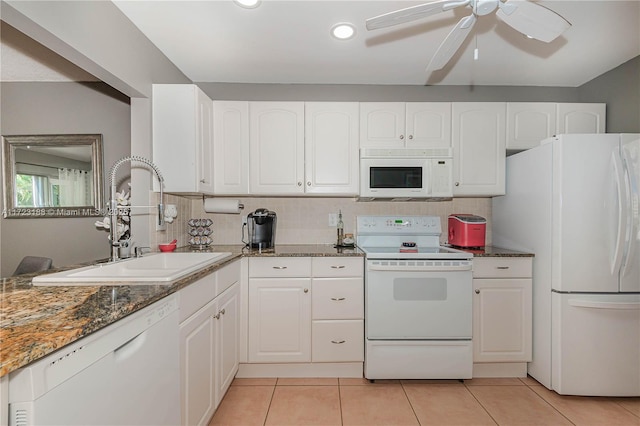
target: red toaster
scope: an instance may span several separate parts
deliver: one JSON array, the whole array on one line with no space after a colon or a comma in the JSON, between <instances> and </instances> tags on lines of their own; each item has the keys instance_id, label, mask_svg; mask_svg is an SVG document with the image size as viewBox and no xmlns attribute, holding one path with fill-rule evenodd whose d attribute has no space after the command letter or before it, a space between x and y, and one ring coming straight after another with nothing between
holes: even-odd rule
<instances>
[{"instance_id":1,"label":"red toaster","mask_svg":"<svg viewBox=\"0 0 640 426\"><path fill-rule=\"evenodd\" d=\"M448 243L454 246L467 248L470 247L485 247L486 225L486 219L480 216L468 214L453 214L448 217Z\"/></svg>"}]
</instances>

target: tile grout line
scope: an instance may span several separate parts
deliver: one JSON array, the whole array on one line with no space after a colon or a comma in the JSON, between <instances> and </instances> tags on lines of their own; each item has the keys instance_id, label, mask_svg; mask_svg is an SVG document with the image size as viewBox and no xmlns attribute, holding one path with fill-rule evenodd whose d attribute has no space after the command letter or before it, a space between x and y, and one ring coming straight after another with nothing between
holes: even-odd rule
<instances>
[{"instance_id":1,"label":"tile grout line","mask_svg":"<svg viewBox=\"0 0 640 426\"><path fill-rule=\"evenodd\" d=\"M274 384L269 402L263 423L263 426L266 426L267 419L270 411L271 405L272 404L275 393L276 388L278 379L276 379L276 383Z\"/></svg>"},{"instance_id":2,"label":"tile grout line","mask_svg":"<svg viewBox=\"0 0 640 426\"><path fill-rule=\"evenodd\" d=\"M474 394L470 390L468 385L463 380L463 386L464 386L466 390L471 396L480 406L494 422L497 425L499 425L498 421L493 416L489 411Z\"/></svg>"},{"instance_id":3,"label":"tile grout line","mask_svg":"<svg viewBox=\"0 0 640 426\"><path fill-rule=\"evenodd\" d=\"M416 413L414 408L404 386L404 384L401 379L400 381L400 385L406 398L410 406L418 425L422 425L421 424L420 420Z\"/></svg>"}]
</instances>

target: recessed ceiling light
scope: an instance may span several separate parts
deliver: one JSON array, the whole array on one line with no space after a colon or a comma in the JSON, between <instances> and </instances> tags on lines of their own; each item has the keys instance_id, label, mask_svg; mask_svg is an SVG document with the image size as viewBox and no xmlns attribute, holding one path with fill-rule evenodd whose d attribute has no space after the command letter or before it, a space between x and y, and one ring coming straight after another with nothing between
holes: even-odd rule
<instances>
[{"instance_id":1,"label":"recessed ceiling light","mask_svg":"<svg viewBox=\"0 0 640 426\"><path fill-rule=\"evenodd\" d=\"M244 8L256 8L260 5L261 1L262 0L234 0L235 3Z\"/></svg>"},{"instance_id":2,"label":"recessed ceiling light","mask_svg":"<svg viewBox=\"0 0 640 426\"><path fill-rule=\"evenodd\" d=\"M342 40L347 40L352 38L356 35L356 30L353 24L347 22L343 22L334 25L331 29L331 35L337 39Z\"/></svg>"}]
</instances>

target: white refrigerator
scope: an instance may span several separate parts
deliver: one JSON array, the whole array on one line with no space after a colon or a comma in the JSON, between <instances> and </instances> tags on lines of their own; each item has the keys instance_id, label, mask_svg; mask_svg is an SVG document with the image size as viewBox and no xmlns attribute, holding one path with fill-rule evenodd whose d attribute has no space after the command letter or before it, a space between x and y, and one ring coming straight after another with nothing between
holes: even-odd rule
<instances>
[{"instance_id":1,"label":"white refrigerator","mask_svg":"<svg viewBox=\"0 0 640 426\"><path fill-rule=\"evenodd\" d=\"M506 195L494 198L492 206L492 240L494 245L534 253L533 270L533 355L527 372L545 386L560 394L602 396L640 396L640 134L572 134L556 136L543 141L540 146L507 157Z\"/></svg>"}]
</instances>

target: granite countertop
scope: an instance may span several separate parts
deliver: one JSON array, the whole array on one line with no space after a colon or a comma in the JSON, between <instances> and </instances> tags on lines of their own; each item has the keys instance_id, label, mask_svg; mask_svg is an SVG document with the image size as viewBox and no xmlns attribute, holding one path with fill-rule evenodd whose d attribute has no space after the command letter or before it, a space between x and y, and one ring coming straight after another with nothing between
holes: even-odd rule
<instances>
[{"instance_id":1,"label":"granite countertop","mask_svg":"<svg viewBox=\"0 0 640 426\"><path fill-rule=\"evenodd\" d=\"M523 252L492 246L486 246L481 248L475 249L462 249L465 251L472 253L476 257L532 257L536 256L533 253Z\"/></svg>"},{"instance_id":2,"label":"granite countertop","mask_svg":"<svg viewBox=\"0 0 640 426\"><path fill-rule=\"evenodd\" d=\"M231 262L246 256L365 256L358 248L337 249L330 245L280 245L275 248L260 251L247 249L240 245L220 246L211 247L205 251L231 252L232 256L201 269L185 277L170 283L160 283L156 285L88 286L33 286L31 282L36 273L1 279L0 296L0 377L5 375L96 331L181 289ZM48 271L54 272L86 266L90 263L73 265ZM185 247L177 250L181 252L196 251Z\"/></svg>"}]
</instances>

